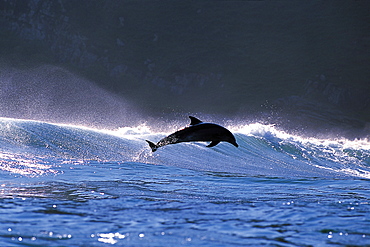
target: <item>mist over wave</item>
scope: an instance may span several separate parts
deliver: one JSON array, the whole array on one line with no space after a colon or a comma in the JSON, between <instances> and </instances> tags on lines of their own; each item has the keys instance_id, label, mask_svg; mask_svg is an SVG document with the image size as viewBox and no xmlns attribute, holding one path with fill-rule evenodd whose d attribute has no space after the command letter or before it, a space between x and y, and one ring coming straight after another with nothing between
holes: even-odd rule
<instances>
[{"instance_id":1,"label":"mist over wave","mask_svg":"<svg viewBox=\"0 0 370 247\"><path fill-rule=\"evenodd\" d=\"M137 125L142 117L136 107L123 98L98 86L94 83L63 68L51 65L43 65L33 66L29 68L15 68L2 64L0 79L0 113L2 117L39 120L60 123L65 123L106 128L111 128L120 126Z\"/></svg>"}]
</instances>

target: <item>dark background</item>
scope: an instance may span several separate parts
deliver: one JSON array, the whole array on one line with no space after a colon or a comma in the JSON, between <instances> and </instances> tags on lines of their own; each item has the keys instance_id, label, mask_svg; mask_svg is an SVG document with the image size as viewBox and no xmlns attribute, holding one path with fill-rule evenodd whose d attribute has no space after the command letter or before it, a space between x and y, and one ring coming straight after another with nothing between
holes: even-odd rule
<instances>
[{"instance_id":1,"label":"dark background","mask_svg":"<svg viewBox=\"0 0 370 247\"><path fill-rule=\"evenodd\" d=\"M211 118L233 119L237 121L263 121L277 124L289 130L305 130L311 133L332 133L354 137L360 137L368 134L370 117L370 1L277 1L107 1L38 0L30 1L2 1L0 3L1 44L0 52L2 96L0 115L7 117L17 117L64 122L76 122L102 127L110 127L137 123L145 119L152 121L157 118L183 119L186 114L206 115Z\"/></svg>"}]
</instances>

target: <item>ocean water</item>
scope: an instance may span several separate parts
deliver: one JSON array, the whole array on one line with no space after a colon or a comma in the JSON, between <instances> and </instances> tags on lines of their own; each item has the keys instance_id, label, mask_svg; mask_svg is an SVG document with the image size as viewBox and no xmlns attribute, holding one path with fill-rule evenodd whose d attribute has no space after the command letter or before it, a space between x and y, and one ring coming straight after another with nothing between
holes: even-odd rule
<instances>
[{"instance_id":1,"label":"ocean water","mask_svg":"<svg viewBox=\"0 0 370 247\"><path fill-rule=\"evenodd\" d=\"M286 133L270 125L241 123L237 126L227 126L235 135L240 148L223 143L208 149L205 143L184 143L162 147L153 154L145 140L157 141L170 133L157 133L149 126L142 125L134 128L122 128L115 130L101 130L75 126L33 121L1 118L0 126L0 246L235 246L370 246L370 144L368 140L324 139L306 138Z\"/></svg>"}]
</instances>

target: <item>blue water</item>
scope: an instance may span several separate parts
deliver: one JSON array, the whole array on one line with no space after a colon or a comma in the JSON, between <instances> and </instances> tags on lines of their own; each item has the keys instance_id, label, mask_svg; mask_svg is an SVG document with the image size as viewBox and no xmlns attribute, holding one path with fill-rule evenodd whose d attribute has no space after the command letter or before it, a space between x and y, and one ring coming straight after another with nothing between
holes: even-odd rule
<instances>
[{"instance_id":1,"label":"blue water","mask_svg":"<svg viewBox=\"0 0 370 247\"><path fill-rule=\"evenodd\" d=\"M306 138L285 133L272 126L257 124L227 126L236 136L239 148L223 143L208 149L205 143L184 143L162 147L152 154L145 140L157 141L170 133L156 133L148 126L143 125L135 128L124 128L113 131L89 129L81 127L11 119L0 119L0 246L180 246L347 246L370 246L370 144L368 140L324 139Z\"/></svg>"}]
</instances>

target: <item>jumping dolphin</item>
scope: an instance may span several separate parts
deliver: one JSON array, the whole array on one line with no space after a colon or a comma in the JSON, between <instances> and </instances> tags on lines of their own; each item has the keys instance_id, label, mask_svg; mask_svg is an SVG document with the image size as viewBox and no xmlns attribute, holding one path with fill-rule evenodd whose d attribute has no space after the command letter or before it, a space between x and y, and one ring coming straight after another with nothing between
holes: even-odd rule
<instances>
[{"instance_id":1,"label":"jumping dolphin","mask_svg":"<svg viewBox=\"0 0 370 247\"><path fill-rule=\"evenodd\" d=\"M156 144L150 141L146 140L153 152L157 150L160 147L170 144L174 144L183 142L204 141L212 141L207 147L211 147L216 146L219 142L224 141L228 142L232 144L236 147L238 147L238 145L235 138L231 132L225 128L219 125L211 123L204 123L200 120L194 117L190 116L189 117L191 120L190 126L180 130L162 139Z\"/></svg>"}]
</instances>

